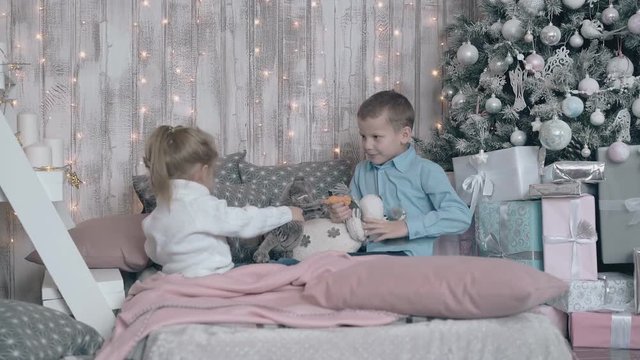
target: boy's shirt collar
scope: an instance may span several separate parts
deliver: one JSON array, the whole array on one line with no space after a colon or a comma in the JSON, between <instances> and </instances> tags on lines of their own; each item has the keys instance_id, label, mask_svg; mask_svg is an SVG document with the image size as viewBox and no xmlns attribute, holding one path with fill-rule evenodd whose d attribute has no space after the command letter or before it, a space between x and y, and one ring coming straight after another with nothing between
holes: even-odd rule
<instances>
[{"instance_id":1,"label":"boy's shirt collar","mask_svg":"<svg viewBox=\"0 0 640 360\"><path fill-rule=\"evenodd\" d=\"M371 168L383 169L393 165L397 169L401 172L406 172L410 167L412 162L417 155L413 144L409 144L409 147L402 153L390 160L381 165L376 165L369 161L369 164Z\"/></svg>"}]
</instances>

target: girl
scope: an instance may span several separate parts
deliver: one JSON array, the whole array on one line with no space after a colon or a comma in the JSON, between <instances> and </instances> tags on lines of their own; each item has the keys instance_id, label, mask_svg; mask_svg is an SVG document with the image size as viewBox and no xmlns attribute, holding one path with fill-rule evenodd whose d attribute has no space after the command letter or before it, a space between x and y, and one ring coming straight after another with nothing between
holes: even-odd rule
<instances>
[{"instance_id":1,"label":"girl","mask_svg":"<svg viewBox=\"0 0 640 360\"><path fill-rule=\"evenodd\" d=\"M179 273L186 277L194 277L226 272L234 267L226 237L251 238L267 232L292 220L303 220L302 209L294 207L269 207L261 209L249 206L244 208L229 207L226 202L211 195L211 190L214 184L214 171L213 166L218 156L214 146L212 137L200 129L188 127L174 127L165 125L155 129L146 143L144 163L149 170L152 189L156 196L157 206L143 222L143 230L146 236L145 251L152 260L161 265L164 273Z\"/></svg>"}]
</instances>

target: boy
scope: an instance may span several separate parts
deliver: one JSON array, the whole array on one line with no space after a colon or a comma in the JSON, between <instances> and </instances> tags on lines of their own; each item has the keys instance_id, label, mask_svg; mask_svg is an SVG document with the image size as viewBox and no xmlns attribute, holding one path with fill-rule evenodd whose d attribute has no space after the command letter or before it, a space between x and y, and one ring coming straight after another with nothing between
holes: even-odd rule
<instances>
[{"instance_id":1,"label":"boy","mask_svg":"<svg viewBox=\"0 0 640 360\"><path fill-rule=\"evenodd\" d=\"M440 235L461 233L467 230L471 222L471 213L468 207L456 194L442 168L433 162L418 156L411 142L415 114L412 105L405 96L392 90L377 92L362 103L357 114L358 126L366 159L357 165L350 186L352 198L359 199L368 194L375 194L381 196L387 218L398 213L406 215L403 219L397 220L363 219L363 227L366 235L375 240L367 244L366 251L368 252L424 256L432 255L433 243ZM350 208L342 204L333 204L330 209L331 221L342 222L351 216Z\"/></svg>"}]
</instances>

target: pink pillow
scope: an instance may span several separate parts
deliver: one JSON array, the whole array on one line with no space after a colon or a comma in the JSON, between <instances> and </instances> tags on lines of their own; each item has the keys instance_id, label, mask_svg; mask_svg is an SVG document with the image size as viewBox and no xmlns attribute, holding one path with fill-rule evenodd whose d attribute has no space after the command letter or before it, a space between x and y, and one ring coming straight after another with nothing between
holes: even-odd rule
<instances>
[{"instance_id":1,"label":"pink pillow","mask_svg":"<svg viewBox=\"0 0 640 360\"><path fill-rule=\"evenodd\" d=\"M356 309L381 310L410 315L464 319L508 316L528 310L567 291L568 287L566 283L550 275L528 266L513 261L493 258L453 256L405 257L380 255L370 260L361 262L334 272L328 272L309 281L304 290L304 296L316 304L333 309Z\"/></svg>"},{"instance_id":2,"label":"pink pillow","mask_svg":"<svg viewBox=\"0 0 640 360\"><path fill-rule=\"evenodd\" d=\"M149 259L144 249L145 236L142 229L142 220L149 214L136 214L134 215L118 215L92 219L80 223L74 228L70 229L69 233L89 268L118 268L124 271L137 272L145 268L149 263ZM42 261L37 251L33 251L25 259L42 265Z\"/></svg>"}]
</instances>

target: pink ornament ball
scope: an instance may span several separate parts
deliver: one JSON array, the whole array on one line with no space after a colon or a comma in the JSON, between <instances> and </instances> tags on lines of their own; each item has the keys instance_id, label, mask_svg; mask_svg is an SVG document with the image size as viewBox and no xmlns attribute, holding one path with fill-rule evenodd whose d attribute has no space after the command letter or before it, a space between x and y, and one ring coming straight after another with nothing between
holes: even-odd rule
<instances>
[{"instance_id":1,"label":"pink ornament ball","mask_svg":"<svg viewBox=\"0 0 640 360\"><path fill-rule=\"evenodd\" d=\"M627 24L628 29L630 33L635 34L640 34L640 10L638 10L638 12L630 17Z\"/></svg>"},{"instance_id":2,"label":"pink ornament ball","mask_svg":"<svg viewBox=\"0 0 640 360\"><path fill-rule=\"evenodd\" d=\"M617 141L610 145L607 151L607 155L610 160L615 163L623 163L629 158L630 152L629 146L623 142Z\"/></svg>"},{"instance_id":3,"label":"pink ornament ball","mask_svg":"<svg viewBox=\"0 0 640 360\"><path fill-rule=\"evenodd\" d=\"M532 72L539 72L543 70L545 65L545 62L543 57L534 51L529 55L525 58L525 63L530 66Z\"/></svg>"}]
</instances>

